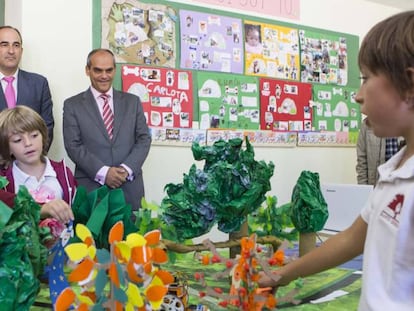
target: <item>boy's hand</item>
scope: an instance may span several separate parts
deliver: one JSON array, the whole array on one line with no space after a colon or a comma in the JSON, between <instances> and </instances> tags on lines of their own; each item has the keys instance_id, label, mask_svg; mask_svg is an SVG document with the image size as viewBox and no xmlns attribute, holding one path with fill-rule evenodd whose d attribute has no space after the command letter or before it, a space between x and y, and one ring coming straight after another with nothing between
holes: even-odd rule
<instances>
[{"instance_id":1,"label":"boy's hand","mask_svg":"<svg viewBox=\"0 0 414 311\"><path fill-rule=\"evenodd\" d=\"M60 199L56 199L44 204L43 204L41 208L40 213L42 217L52 217L65 224L72 220L74 220L74 216L71 208L64 200Z\"/></svg>"},{"instance_id":2,"label":"boy's hand","mask_svg":"<svg viewBox=\"0 0 414 311\"><path fill-rule=\"evenodd\" d=\"M258 273L260 277L258 281L258 284L260 288L273 288L272 292L275 293L278 287L287 285L288 283L283 282L283 277L277 272L279 271L274 271L270 274L262 272Z\"/></svg>"}]
</instances>

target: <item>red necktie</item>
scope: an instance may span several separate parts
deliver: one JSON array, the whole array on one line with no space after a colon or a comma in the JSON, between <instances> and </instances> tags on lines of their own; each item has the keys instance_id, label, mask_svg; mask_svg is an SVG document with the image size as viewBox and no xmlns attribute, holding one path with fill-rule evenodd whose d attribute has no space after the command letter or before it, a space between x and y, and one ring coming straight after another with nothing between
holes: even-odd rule
<instances>
[{"instance_id":1,"label":"red necktie","mask_svg":"<svg viewBox=\"0 0 414 311\"><path fill-rule=\"evenodd\" d=\"M5 89L5 96L8 107L9 108L14 108L16 105L15 91L13 86L13 82L15 78L12 76L8 77L3 77L3 81L4 79L7 83L7 85Z\"/></svg>"},{"instance_id":2,"label":"red necktie","mask_svg":"<svg viewBox=\"0 0 414 311\"><path fill-rule=\"evenodd\" d=\"M101 93L100 98L102 98L104 103L103 106L103 110L102 117L107 131L110 139L112 139L113 135L113 130L114 116L109 104L109 98L110 96L106 94L102 94Z\"/></svg>"}]
</instances>

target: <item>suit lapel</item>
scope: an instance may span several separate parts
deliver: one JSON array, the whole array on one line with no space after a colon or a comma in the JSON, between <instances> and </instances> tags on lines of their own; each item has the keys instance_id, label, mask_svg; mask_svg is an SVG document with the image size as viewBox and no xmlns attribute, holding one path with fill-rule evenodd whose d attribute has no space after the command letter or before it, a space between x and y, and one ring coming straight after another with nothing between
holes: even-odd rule
<instances>
[{"instance_id":1,"label":"suit lapel","mask_svg":"<svg viewBox=\"0 0 414 311\"><path fill-rule=\"evenodd\" d=\"M3 90L3 89L0 84L0 111L5 109L8 108L5 97Z\"/></svg>"},{"instance_id":2,"label":"suit lapel","mask_svg":"<svg viewBox=\"0 0 414 311\"><path fill-rule=\"evenodd\" d=\"M29 90L33 89L29 86L30 82L27 78L25 72L19 69L17 83L17 95L16 104L18 104L25 103L27 106L28 100L30 97Z\"/></svg>"},{"instance_id":3,"label":"suit lapel","mask_svg":"<svg viewBox=\"0 0 414 311\"><path fill-rule=\"evenodd\" d=\"M127 108L128 102L127 104L123 98L123 97L122 93L115 90L113 90L113 101L114 113L114 117L113 140L115 140L119 132L123 122L124 116L125 116L127 112Z\"/></svg>"},{"instance_id":4,"label":"suit lapel","mask_svg":"<svg viewBox=\"0 0 414 311\"><path fill-rule=\"evenodd\" d=\"M19 68L17 79L17 93L16 104L18 105L22 103L26 103L24 104L27 105L32 102L31 98L32 98L29 90L30 90L34 89L30 86L30 81L27 76L26 72L20 69ZM5 97L2 86L0 89L0 111L8 107L6 101Z\"/></svg>"}]
</instances>

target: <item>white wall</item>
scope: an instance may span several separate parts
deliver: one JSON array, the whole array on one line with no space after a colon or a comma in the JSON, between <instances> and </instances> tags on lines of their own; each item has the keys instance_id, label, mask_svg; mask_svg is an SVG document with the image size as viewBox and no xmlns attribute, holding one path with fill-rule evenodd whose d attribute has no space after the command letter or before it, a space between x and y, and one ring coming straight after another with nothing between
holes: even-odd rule
<instances>
[{"instance_id":1,"label":"white wall","mask_svg":"<svg viewBox=\"0 0 414 311\"><path fill-rule=\"evenodd\" d=\"M50 154L53 159L67 158L63 145L61 130L62 126L62 108L64 99L86 89L89 85L89 81L85 75L84 70L86 56L92 47L92 0L6 0L6 10L5 23L18 27L22 31L24 50L22 68L43 74L48 78L54 102L54 113L56 122L55 137ZM274 161L275 165L275 173L272 179L272 190L268 195L276 195L281 203L289 202L292 189L302 170L319 171L321 182L356 183L355 171L356 153L354 147L326 148L303 147L299 148L264 148L255 147L256 160ZM363 37L372 25L380 20L399 11L392 8L361 0L301 0L301 17L300 21L284 20L287 22L352 34ZM163 190L165 184L181 182L183 173L187 172L194 161L189 147L176 147L153 146L144 167L144 175L147 200L160 203L165 194ZM191 4L192 0L182 0L177 2Z\"/></svg>"}]
</instances>

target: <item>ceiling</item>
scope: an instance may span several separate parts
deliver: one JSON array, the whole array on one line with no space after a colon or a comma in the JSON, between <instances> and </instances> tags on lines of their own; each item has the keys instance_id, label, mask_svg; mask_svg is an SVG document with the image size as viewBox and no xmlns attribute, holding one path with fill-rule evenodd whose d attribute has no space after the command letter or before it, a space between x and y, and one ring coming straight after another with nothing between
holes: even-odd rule
<instances>
[{"instance_id":1,"label":"ceiling","mask_svg":"<svg viewBox=\"0 0 414 311\"><path fill-rule=\"evenodd\" d=\"M403 10L414 10L414 0L365 0L368 1L373 2L384 5L396 8Z\"/></svg>"}]
</instances>

